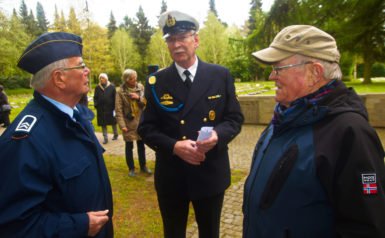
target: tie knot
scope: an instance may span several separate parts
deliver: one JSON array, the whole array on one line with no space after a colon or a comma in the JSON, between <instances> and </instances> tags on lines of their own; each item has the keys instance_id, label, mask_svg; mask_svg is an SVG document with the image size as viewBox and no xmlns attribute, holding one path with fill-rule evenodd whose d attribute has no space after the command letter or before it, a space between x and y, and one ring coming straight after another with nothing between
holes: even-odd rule
<instances>
[{"instance_id":1,"label":"tie knot","mask_svg":"<svg viewBox=\"0 0 385 238\"><path fill-rule=\"evenodd\" d=\"M186 70L183 72L186 77L189 78L189 76L192 74L188 71L190 70Z\"/></svg>"}]
</instances>

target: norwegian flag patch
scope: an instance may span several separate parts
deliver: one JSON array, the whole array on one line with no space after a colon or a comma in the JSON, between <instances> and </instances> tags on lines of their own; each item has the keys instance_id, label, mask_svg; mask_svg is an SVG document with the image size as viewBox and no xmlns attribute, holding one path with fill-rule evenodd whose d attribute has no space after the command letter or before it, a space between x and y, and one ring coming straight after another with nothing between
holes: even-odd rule
<instances>
[{"instance_id":1,"label":"norwegian flag patch","mask_svg":"<svg viewBox=\"0 0 385 238\"><path fill-rule=\"evenodd\" d=\"M363 189L363 193L364 195L368 195L377 194L377 190L376 175L375 173L368 173L366 174L361 174L362 180Z\"/></svg>"}]
</instances>

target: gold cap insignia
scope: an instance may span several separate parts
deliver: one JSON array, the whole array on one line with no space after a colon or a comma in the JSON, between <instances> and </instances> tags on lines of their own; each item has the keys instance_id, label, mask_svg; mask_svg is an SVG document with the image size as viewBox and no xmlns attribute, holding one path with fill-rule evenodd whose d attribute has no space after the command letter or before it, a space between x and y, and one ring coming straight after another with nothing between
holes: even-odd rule
<instances>
[{"instance_id":1,"label":"gold cap insignia","mask_svg":"<svg viewBox=\"0 0 385 238\"><path fill-rule=\"evenodd\" d=\"M174 26L176 24L176 20L175 17L170 16L172 15L168 15L166 23L167 26L170 27Z\"/></svg>"},{"instance_id":2,"label":"gold cap insignia","mask_svg":"<svg viewBox=\"0 0 385 238\"><path fill-rule=\"evenodd\" d=\"M150 85L154 85L156 82L156 77L155 76L151 76L148 80L148 81Z\"/></svg>"},{"instance_id":3,"label":"gold cap insignia","mask_svg":"<svg viewBox=\"0 0 385 238\"><path fill-rule=\"evenodd\" d=\"M216 114L214 110L210 110L209 113L209 118L211 121L215 120Z\"/></svg>"}]
</instances>

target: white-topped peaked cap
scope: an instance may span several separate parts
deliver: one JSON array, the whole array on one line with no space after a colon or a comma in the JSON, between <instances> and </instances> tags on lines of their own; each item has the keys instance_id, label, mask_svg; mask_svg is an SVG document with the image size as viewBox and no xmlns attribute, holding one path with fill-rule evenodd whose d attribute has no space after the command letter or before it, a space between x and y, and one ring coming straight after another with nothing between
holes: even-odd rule
<instances>
[{"instance_id":1,"label":"white-topped peaked cap","mask_svg":"<svg viewBox=\"0 0 385 238\"><path fill-rule=\"evenodd\" d=\"M197 20L188 14L173 10L174 11L170 11L164 12L159 18L159 22L158 20L159 25L163 32L164 38L166 38L170 35L175 34L177 34L193 30L198 32L199 28L199 24Z\"/></svg>"}]
</instances>

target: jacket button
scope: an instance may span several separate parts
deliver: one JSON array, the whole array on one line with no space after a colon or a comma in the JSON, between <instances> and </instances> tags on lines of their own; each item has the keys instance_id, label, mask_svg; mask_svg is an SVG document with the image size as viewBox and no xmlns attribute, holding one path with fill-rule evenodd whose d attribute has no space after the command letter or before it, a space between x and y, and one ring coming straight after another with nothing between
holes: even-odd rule
<instances>
[{"instance_id":1,"label":"jacket button","mask_svg":"<svg viewBox=\"0 0 385 238\"><path fill-rule=\"evenodd\" d=\"M182 120L181 119L180 124L184 125L186 123L184 122L186 121Z\"/></svg>"},{"instance_id":2,"label":"jacket button","mask_svg":"<svg viewBox=\"0 0 385 238\"><path fill-rule=\"evenodd\" d=\"M203 118L203 122L207 122L207 118Z\"/></svg>"},{"instance_id":3,"label":"jacket button","mask_svg":"<svg viewBox=\"0 0 385 238\"><path fill-rule=\"evenodd\" d=\"M182 139L185 140L188 138L185 136L183 136Z\"/></svg>"}]
</instances>

